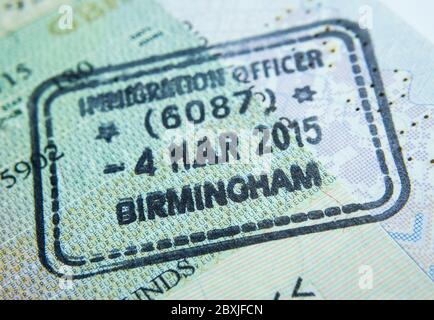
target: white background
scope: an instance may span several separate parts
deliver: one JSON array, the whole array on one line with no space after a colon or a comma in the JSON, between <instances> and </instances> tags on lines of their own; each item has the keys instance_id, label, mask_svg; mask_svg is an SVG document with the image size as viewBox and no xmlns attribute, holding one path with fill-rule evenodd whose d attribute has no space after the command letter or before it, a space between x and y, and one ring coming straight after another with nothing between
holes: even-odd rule
<instances>
[{"instance_id":1,"label":"white background","mask_svg":"<svg viewBox=\"0 0 434 320\"><path fill-rule=\"evenodd\" d=\"M434 43L434 0L379 0L381 2L392 10L409 24L433 43Z\"/></svg>"}]
</instances>

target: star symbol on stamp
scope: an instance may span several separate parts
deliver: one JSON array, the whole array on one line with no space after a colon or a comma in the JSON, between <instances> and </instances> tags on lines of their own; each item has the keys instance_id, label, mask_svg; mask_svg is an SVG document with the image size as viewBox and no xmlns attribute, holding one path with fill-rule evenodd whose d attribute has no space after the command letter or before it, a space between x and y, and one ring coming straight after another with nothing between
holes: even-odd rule
<instances>
[{"instance_id":1,"label":"star symbol on stamp","mask_svg":"<svg viewBox=\"0 0 434 320\"><path fill-rule=\"evenodd\" d=\"M110 123L102 124L98 127L99 134L96 137L96 139L104 139L107 143L111 143L112 138L120 134L114 122L108 122Z\"/></svg>"},{"instance_id":2,"label":"star symbol on stamp","mask_svg":"<svg viewBox=\"0 0 434 320\"><path fill-rule=\"evenodd\" d=\"M302 88L296 88L294 93L292 97L296 99L299 103L302 103L306 101L313 101L313 95L314 95L318 92L311 90L310 86L306 86Z\"/></svg>"}]
</instances>

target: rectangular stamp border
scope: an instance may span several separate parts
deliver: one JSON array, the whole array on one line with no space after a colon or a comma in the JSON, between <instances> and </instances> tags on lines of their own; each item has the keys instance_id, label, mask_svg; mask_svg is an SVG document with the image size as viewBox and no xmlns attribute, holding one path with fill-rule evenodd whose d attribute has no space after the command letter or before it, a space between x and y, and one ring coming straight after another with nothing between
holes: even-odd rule
<instances>
[{"instance_id":1,"label":"rectangular stamp border","mask_svg":"<svg viewBox=\"0 0 434 320\"><path fill-rule=\"evenodd\" d=\"M99 75L112 71L117 71L177 57L192 56L215 49L221 49L236 44L246 44L252 41L270 38L322 26L337 26L343 28L347 31L326 31L310 36L306 36L297 41L306 41L327 36L335 36L343 40L347 46L356 84L363 83L363 86L358 85L359 95L372 138L380 168L383 174L385 185L385 192L382 198L365 204L349 204L341 208L337 207L263 220L255 223L251 223L203 232L188 236L179 236L172 239L163 239L157 242L157 249L165 249L184 245L190 243L199 243L208 238L212 240L233 234L247 233L251 230L265 229L308 220L316 220L326 216L332 216L341 211L348 214L361 210L368 210L381 207L390 200L395 189L392 182L377 133L366 91L358 62L358 58L354 51L354 41L349 32L353 33L360 42L374 88L390 148L401 184L399 196L392 206L380 214L363 216L291 229L276 231L187 248L174 250L136 259L111 263L91 272L71 276L77 279L112 271L126 269L242 247L267 241L381 221L386 219L397 213L407 201L410 193L410 183L391 115L381 76L368 32L359 28L357 24L343 19L322 21L302 26L258 36L211 46L194 48L123 64L96 69L92 76ZM87 263L97 264L101 261L133 256L140 252L152 252L156 247L149 243L141 246L140 250L136 247L130 247L118 252L114 252L107 256L97 255L87 261L79 257L74 258L65 256L61 250L59 221L60 221L58 200L56 196L52 200L54 245L56 258L62 263L69 266L82 266ZM44 266L51 272L59 276L65 275L52 266L46 254L46 246L43 203L42 174L38 157L35 157L35 169L33 173L36 227L39 258ZM32 154L40 154L40 145L38 123L38 107L40 98L53 84L54 77L44 82L34 91L29 100L28 106L31 136ZM68 92L83 90L86 86L80 84L70 89L57 91L44 102L44 113L48 142L53 144L50 105L57 97ZM51 162L49 167L52 187L51 194L58 195L56 162ZM108 82L93 81L89 86L94 87ZM145 74L149 71L134 74L134 78ZM286 45L294 39L278 45ZM238 53L229 52L230 56ZM194 63L194 59L186 62ZM249 48L249 52L256 51Z\"/></svg>"}]
</instances>

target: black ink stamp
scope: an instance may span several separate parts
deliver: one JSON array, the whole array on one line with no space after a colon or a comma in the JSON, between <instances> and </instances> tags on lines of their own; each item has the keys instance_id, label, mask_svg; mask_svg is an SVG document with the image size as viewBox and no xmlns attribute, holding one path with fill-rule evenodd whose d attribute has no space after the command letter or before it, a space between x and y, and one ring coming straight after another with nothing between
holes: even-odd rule
<instances>
[{"instance_id":1,"label":"black ink stamp","mask_svg":"<svg viewBox=\"0 0 434 320\"><path fill-rule=\"evenodd\" d=\"M106 272L137 267L241 247L269 241L385 220L398 212L408 200L410 189L410 181L405 167L383 84L369 34L354 23L343 20L328 20L308 25L241 40L215 45L207 48L199 47L114 66L95 69L91 76L73 86L59 90L54 84L56 78L50 79L40 85L34 92L29 101L30 131L32 146L32 154L39 154L43 145L53 145L63 150L68 147L56 144L55 126L56 120L51 107L56 100L63 96L92 90L115 83L121 83L147 76L185 68L205 66L208 61L216 61L238 56L248 55L290 45L307 43L330 38L336 39L344 44L346 52L345 58L350 67L348 71L352 74L366 123L368 137L372 142L372 151L377 161L384 185L384 194L378 199L357 203L350 203L324 208L314 208L306 212L294 212L277 216L269 216L257 221L247 221L238 225L230 224L220 228L203 229L189 234L174 233L170 236L162 237L155 241L144 239L133 239L123 247L107 248L104 252L84 251L77 255L67 254L64 250L66 243L62 242L63 229L61 211L63 189L59 171L60 162L50 161L49 170L40 171L37 157L33 176L37 235L39 254L42 263L49 271L61 276L61 266L71 266L74 278L82 278ZM133 221L151 219L145 213L143 208L161 200L161 194L155 192L144 199L141 195L136 198L122 198L117 205L117 218L123 225ZM104 104L99 111L106 112L115 112L130 102L122 100L117 92L104 97ZM247 177L234 176L222 186L228 190L227 198L235 202L246 201L242 193L235 194L228 185L238 183ZM239 69L237 74L241 83L256 75L253 67L250 75ZM245 187L258 189L261 181L249 178ZM374 83L375 99L370 99L366 87L367 83ZM313 164L311 170L311 185L319 185ZM81 116L97 112L81 104ZM291 168L291 177L294 183L299 179L297 167ZM214 190L216 186L204 186L201 190L189 190L193 192ZM196 201L194 209L204 209L207 204ZM228 200L216 196L212 199L221 205ZM105 170L109 173L119 170L118 166L108 166ZM298 100L309 101L312 97L296 96ZM374 118L373 112L376 108L383 110ZM131 87L130 91L133 96L138 88ZM384 139L379 134L380 128L386 134ZM153 211L154 216L162 216L161 212ZM363 70L371 79L364 79ZM262 187L261 192L273 192ZM274 170L274 176L283 174ZM183 210L189 211L188 202ZM66 150L63 162L69 155ZM312 51L311 57L315 58L316 52ZM201 82L192 83L195 87ZM86 221L90 226L93 221ZM99 228L97 223L92 228ZM248 196L253 197L251 191Z\"/></svg>"}]
</instances>

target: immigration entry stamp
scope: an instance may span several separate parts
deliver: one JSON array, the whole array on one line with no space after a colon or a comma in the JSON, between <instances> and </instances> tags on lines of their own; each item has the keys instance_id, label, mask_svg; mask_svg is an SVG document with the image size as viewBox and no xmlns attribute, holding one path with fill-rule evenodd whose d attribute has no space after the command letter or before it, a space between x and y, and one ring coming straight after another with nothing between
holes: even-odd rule
<instances>
[{"instance_id":1,"label":"immigration entry stamp","mask_svg":"<svg viewBox=\"0 0 434 320\"><path fill-rule=\"evenodd\" d=\"M50 154L47 170L36 169L33 173L39 256L45 268L60 276L63 265L70 266L75 278L227 250L274 240L380 221L395 215L409 198L410 185L369 34L354 23L343 20L328 20L308 25L208 47L199 47L97 69L71 85L62 85L59 77L49 79L37 88L29 101L32 153L39 154L44 145ZM351 201L332 186L335 180L345 185ZM367 167L375 172L366 175Z\"/></svg>"}]
</instances>

